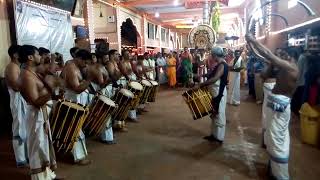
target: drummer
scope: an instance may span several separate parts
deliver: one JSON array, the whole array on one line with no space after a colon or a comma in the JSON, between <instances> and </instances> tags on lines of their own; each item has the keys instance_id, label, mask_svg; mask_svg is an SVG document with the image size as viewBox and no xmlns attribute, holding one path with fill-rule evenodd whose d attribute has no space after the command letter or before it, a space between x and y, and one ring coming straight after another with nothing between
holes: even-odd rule
<instances>
[{"instance_id":1,"label":"drummer","mask_svg":"<svg viewBox=\"0 0 320 180\"><path fill-rule=\"evenodd\" d=\"M94 96L94 94L100 93L107 96L109 98L113 97L112 96L110 92L111 90L112 92L112 81L106 68L102 63L101 61L98 63L94 63L88 66L87 69L87 76L90 80L91 78L91 83L89 87L90 91L89 99L89 103L91 102ZM114 144L115 144L112 127L111 117L109 116L103 132L102 132L100 136L100 140L101 142L109 145Z\"/></svg>"},{"instance_id":2,"label":"drummer","mask_svg":"<svg viewBox=\"0 0 320 180\"><path fill-rule=\"evenodd\" d=\"M100 93L102 89L106 87L111 81L109 74L107 70L101 63L95 62L96 58L94 54L92 54L92 56L93 62L89 65L87 66L86 71L86 75L87 79L91 79L91 83L89 87L89 91L91 95L89 98L89 99L87 106L90 103L93 97L92 95L93 95L99 92Z\"/></svg>"},{"instance_id":3,"label":"drummer","mask_svg":"<svg viewBox=\"0 0 320 180\"><path fill-rule=\"evenodd\" d=\"M149 79L147 74L148 70L148 67L144 66L144 57L142 56L138 56L137 60L138 60L136 64L135 69L133 69L135 73L139 80L148 79ZM144 112L149 112L146 109L146 105L144 104L140 104L137 110L138 110L139 115L140 114Z\"/></svg>"},{"instance_id":4,"label":"drummer","mask_svg":"<svg viewBox=\"0 0 320 180\"><path fill-rule=\"evenodd\" d=\"M66 87L65 98L72 101L85 105L87 101L88 97L85 92L88 88L90 84L90 80L85 80L84 76L83 71L90 62L92 58L90 53L86 50L81 49L76 52L74 59L69 61L64 68L61 74L66 83ZM91 163L91 161L86 159L88 154L85 143L85 137L82 131L80 131L79 137L74 146L72 153L73 154L75 163L81 165L87 165Z\"/></svg>"},{"instance_id":5,"label":"drummer","mask_svg":"<svg viewBox=\"0 0 320 180\"><path fill-rule=\"evenodd\" d=\"M26 107L28 112L27 121L27 135L28 139L27 140L29 163L30 168L31 172L31 179L42 179L46 176L49 179L53 179L57 178L55 174L52 170L56 169L56 163L53 146L50 145L51 141L50 128L47 110L46 111L45 105L51 98L52 91L46 84L42 78L36 73L36 68L40 63L40 56L37 48L33 46L29 45L22 46L20 51L19 56L21 63L24 63L25 67L21 72L19 79L20 83L21 83L19 88L22 95L28 104Z\"/></svg>"},{"instance_id":6,"label":"drummer","mask_svg":"<svg viewBox=\"0 0 320 180\"><path fill-rule=\"evenodd\" d=\"M212 59L217 62L217 65L213 71L203 76L209 79L203 83L201 83L193 89L197 89L202 87L209 86L212 92L214 98L212 99L213 103L213 111L211 116L212 122L212 133L208 136L203 138L211 142L216 142L222 144L224 140L226 124L226 117L225 113L226 105L226 99L227 93L226 89L228 73L228 65L224 58L224 53L223 49L219 47L212 48Z\"/></svg>"},{"instance_id":7,"label":"drummer","mask_svg":"<svg viewBox=\"0 0 320 180\"><path fill-rule=\"evenodd\" d=\"M120 60L119 66L120 70L122 73L126 78L128 82L131 81L137 81L137 77L136 74L134 74L131 64L130 57L131 59L130 54L128 50L124 50L122 53L123 58L121 62ZM130 110L128 115L128 119L133 122L137 122L137 120L136 109L131 109L133 110Z\"/></svg>"},{"instance_id":8,"label":"drummer","mask_svg":"<svg viewBox=\"0 0 320 180\"><path fill-rule=\"evenodd\" d=\"M112 91L112 96L114 96L116 91L121 88L125 86L126 86L126 79L121 72L119 68L119 54L117 50L112 49L112 50L109 51L109 60L106 64L106 67L110 75L112 82L113 86ZM127 132L128 130L125 126L125 125L124 121L119 121L115 119L114 120L114 128L121 131L122 132Z\"/></svg>"}]
</instances>

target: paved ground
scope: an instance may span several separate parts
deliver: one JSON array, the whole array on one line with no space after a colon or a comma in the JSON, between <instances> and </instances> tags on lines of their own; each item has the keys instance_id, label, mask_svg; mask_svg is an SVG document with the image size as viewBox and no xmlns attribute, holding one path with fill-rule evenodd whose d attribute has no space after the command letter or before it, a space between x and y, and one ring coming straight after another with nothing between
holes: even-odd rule
<instances>
[{"instance_id":1,"label":"paved ground","mask_svg":"<svg viewBox=\"0 0 320 180\"><path fill-rule=\"evenodd\" d=\"M94 162L90 166L84 167L76 166L60 160L58 173L66 176L71 180L188 180L233 180L256 179L265 179L267 156L264 150L260 148L260 121L261 107L244 98L240 107L228 106L227 113L228 122L225 142L223 146L218 146L207 142L201 138L209 133L210 122L208 117L197 121L192 120L191 115L181 96L182 90L164 90L159 93L156 103L150 105L148 113L140 117L141 123L137 124L129 124L129 133L117 134L118 145L109 146L101 144L93 139L88 140L88 148L91 152L89 156ZM292 179L307 180L318 180L320 176L320 151L316 148L301 144L299 137L299 120L292 120L291 127L291 145L290 172ZM28 178L26 169L16 169L10 140L2 136L0 146L0 179L23 180Z\"/></svg>"}]
</instances>

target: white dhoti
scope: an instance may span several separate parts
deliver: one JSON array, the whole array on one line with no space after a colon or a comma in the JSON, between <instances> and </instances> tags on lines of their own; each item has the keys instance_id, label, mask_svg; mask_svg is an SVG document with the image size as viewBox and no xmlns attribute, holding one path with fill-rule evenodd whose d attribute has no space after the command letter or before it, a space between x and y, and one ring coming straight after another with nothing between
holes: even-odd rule
<instances>
[{"instance_id":1,"label":"white dhoti","mask_svg":"<svg viewBox=\"0 0 320 180\"><path fill-rule=\"evenodd\" d=\"M272 92L273 87L274 89L275 83L264 83L263 89L264 95L264 97L262 109L262 134L264 138L264 131L265 133L267 119L266 119L267 103L267 99L268 97Z\"/></svg>"},{"instance_id":2,"label":"white dhoti","mask_svg":"<svg viewBox=\"0 0 320 180\"><path fill-rule=\"evenodd\" d=\"M133 120L137 120L137 118L136 109L134 108L130 110L129 109L128 116L129 118ZM137 76L133 73L132 72L129 76L130 80L132 81L136 81L137 80Z\"/></svg>"},{"instance_id":3,"label":"white dhoti","mask_svg":"<svg viewBox=\"0 0 320 180\"><path fill-rule=\"evenodd\" d=\"M35 107L31 105L27 105L28 114L27 123L27 134L28 138L27 140L28 150L29 164L31 172L31 176L32 180L35 179L41 179L50 180L55 178L55 174L50 170L56 168L56 164L53 146L52 145L50 126L48 119L48 113L46 108L42 108L40 109Z\"/></svg>"},{"instance_id":4,"label":"white dhoti","mask_svg":"<svg viewBox=\"0 0 320 180\"><path fill-rule=\"evenodd\" d=\"M49 168L47 167L44 169L46 170L40 173L35 174L31 174L31 180L52 180L56 178L56 177L55 173Z\"/></svg>"},{"instance_id":5,"label":"white dhoti","mask_svg":"<svg viewBox=\"0 0 320 180\"><path fill-rule=\"evenodd\" d=\"M10 88L9 87L10 101L10 107L13 121L12 124L12 130L13 140L12 140L15 157L17 166L23 166L28 164L27 147L26 143L27 139L26 130L26 114L27 116L26 107L26 103L22 96L21 96L20 92L17 92Z\"/></svg>"},{"instance_id":6,"label":"white dhoti","mask_svg":"<svg viewBox=\"0 0 320 180\"><path fill-rule=\"evenodd\" d=\"M112 126L112 121L111 116L106 117L109 119L106 122L106 123L105 127L100 136L101 140L105 142L110 142L114 141L113 131Z\"/></svg>"},{"instance_id":7,"label":"white dhoti","mask_svg":"<svg viewBox=\"0 0 320 180\"><path fill-rule=\"evenodd\" d=\"M117 81L117 85L121 85L123 89L124 88L127 88L128 84L128 81L127 80L124 76L122 77ZM114 119L115 126L116 125L120 127L124 127L125 125L125 121L120 121L116 119ZM116 91L116 90L117 89L113 90Z\"/></svg>"},{"instance_id":8,"label":"white dhoti","mask_svg":"<svg viewBox=\"0 0 320 180\"><path fill-rule=\"evenodd\" d=\"M226 117L225 112L226 108L227 96L227 91L225 87L223 94L223 98L222 96L219 106L218 114L215 116L211 116L212 122L211 128L212 132L212 135L217 139L224 142L226 123ZM215 97L218 95L219 91L219 86L220 82L218 82L214 85L213 85L210 87L212 96Z\"/></svg>"},{"instance_id":9,"label":"white dhoti","mask_svg":"<svg viewBox=\"0 0 320 180\"><path fill-rule=\"evenodd\" d=\"M229 87L230 93L229 91L230 95L229 103L233 105L240 105L240 92L241 78L241 74L242 73L238 72L231 71L230 74L230 79L232 79L231 84L231 86ZM241 68L242 62L242 58L240 55L239 60L238 58L236 62L233 66L233 69L237 69Z\"/></svg>"},{"instance_id":10,"label":"white dhoti","mask_svg":"<svg viewBox=\"0 0 320 180\"><path fill-rule=\"evenodd\" d=\"M270 162L269 160L271 171L271 175L277 179L282 179L286 180L289 179L288 163L289 159L290 139L289 130L290 114L291 116L290 104L291 98L281 95L270 94L267 98L266 119L266 130L264 136L264 138L270 158Z\"/></svg>"},{"instance_id":11,"label":"white dhoti","mask_svg":"<svg viewBox=\"0 0 320 180\"><path fill-rule=\"evenodd\" d=\"M240 72L230 72L230 76L233 76L229 78L232 79L231 85L229 89L230 96L229 103L235 105L240 105L240 76L241 78Z\"/></svg>"},{"instance_id":12,"label":"white dhoti","mask_svg":"<svg viewBox=\"0 0 320 180\"><path fill-rule=\"evenodd\" d=\"M106 124L105 127L100 136L101 140L103 141L110 142L114 141L113 131L112 126L113 122L112 124L112 118L113 117L109 116L107 121L106 120ZM103 89L102 92L103 94L109 98L112 98L114 95L115 94L114 89L112 86L113 85L109 85Z\"/></svg>"},{"instance_id":13,"label":"white dhoti","mask_svg":"<svg viewBox=\"0 0 320 180\"><path fill-rule=\"evenodd\" d=\"M81 130L78 137L76 142L75 143L73 148L72 153L74 157L74 161L77 162L81 160L85 159L88 154L85 142L85 136L82 130ZM71 90L69 90L67 89L64 95L65 95L65 99L73 101L79 103L83 105L87 105L89 100L89 94L87 90L79 94L76 93Z\"/></svg>"},{"instance_id":14,"label":"white dhoti","mask_svg":"<svg viewBox=\"0 0 320 180\"><path fill-rule=\"evenodd\" d=\"M80 130L79 136L77 140L74 145L72 152L74 159L75 162L77 162L81 160L84 160L88 154L85 141L85 136L82 130Z\"/></svg>"}]
</instances>

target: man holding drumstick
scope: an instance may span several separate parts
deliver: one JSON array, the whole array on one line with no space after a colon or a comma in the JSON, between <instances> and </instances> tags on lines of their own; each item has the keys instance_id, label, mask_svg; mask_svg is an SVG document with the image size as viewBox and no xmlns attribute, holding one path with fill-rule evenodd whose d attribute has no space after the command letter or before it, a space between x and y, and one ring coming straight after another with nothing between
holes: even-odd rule
<instances>
[{"instance_id":1,"label":"man holding drumstick","mask_svg":"<svg viewBox=\"0 0 320 180\"><path fill-rule=\"evenodd\" d=\"M87 101L88 97L87 93L85 92L89 86L91 82L90 80L85 80L83 71L87 66L87 64L90 64L92 58L90 52L81 49L76 52L74 60L69 61L64 68L61 74L66 83L66 87L65 98L68 100L85 105ZM77 140L75 143L72 153L73 154L75 163L82 165L87 165L92 162L86 159L88 154L85 143L85 134L81 131Z\"/></svg>"},{"instance_id":2,"label":"man holding drumstick","mask_svg":"<svg viewBox=\"0 0 320 180\"><path fill-rule=\"evenodd\" d=\"M226 118L225 112L226 106L227 91L226 89L228 73L228 65L224 58L224 53L223 49L219 47L216 47L211 50L212 60L217 61L217 66L209 73L203 76L209 79L203 83L201 83L196 87L192 89L197 89L202 87L209 86L213 97L212 102L213 100L213 108L211 117L212 121L212 133L208 136L203 138L211 142L216 142L220 144L223 144L225 134Z\"/></svg>"},{"instance_id":3,"label":"man holding drumstick","mask_svg":"<svg viewBox=\"0 0 320 180\"><path fill-rule=\"evenodd\" d=\"M296 83L299 74L299 70L295 62L297 58L297 52L290 48L279 57L274 54L268 49L254 38L253 34L247 34L246 39L247 43L260 54L264 57L264 59L268 64L268 69L263 75L264 78L269 78L275 76L276 80L276 84L270 93L267 98L267 107L265 111L266 119L266 128L264 138L270 158L269 162L270 176L275 179L289 179L289 173L288 169L289 155L290 143L289 126L291 113L290 106L291 99L296 87Z\"/></svg>"}]
</instances>

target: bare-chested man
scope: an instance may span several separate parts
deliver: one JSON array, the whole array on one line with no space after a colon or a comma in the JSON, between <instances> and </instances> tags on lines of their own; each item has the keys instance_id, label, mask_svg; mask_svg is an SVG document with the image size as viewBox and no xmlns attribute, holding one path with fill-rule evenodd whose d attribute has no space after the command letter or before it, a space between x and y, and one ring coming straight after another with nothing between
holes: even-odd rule
<instances>
[{"instance_id":1,"label":"bare-chested man","mask_svg":"<svg viewBox=\"0 0 320 180\"><path fill-rule=\"evenodd\" d=\"M269 66L268 70L261 75L265 78L275 75L276 83L272 91L268 96L266 116L266 129L264 137L268 152L270 156L269 167L270 165L270 175L277 179L289 179L289 174L288 167L290 143L289 126L291 112L290 105L291 98L296 88L296 83L299 73L298 67L295 63L296 54L295 51L289 50L280 57L275 55L268 49L254 38L253 34L248 34L246 37L247 42L251 44L253 48L257 50L265 59Z\"/></svg>"},{"instance_id":2,"label":"bare-chested man","mask_svg":"<svg viewBox=\"0 0 320 180\"><path fill-rule=\"evenodd\" d=\"M133 70L135 73L137 77L137 79L141 80L146 79L151 80L147 77L150 77L147 75L148 69L148 67L144 66L144 56L138 56L137 58L137 62L131 63L134 64L133 69ZM137 109L139 114L141 114L143 112L149 112L146 109L146 104L140 104Z\"/></svg>"},{"instance_id":3,"label":"bare-chested man","mask_svg":"<svg viewBox=\"0 0 320 180\"><path fill-rule=\"evenodd\" d=\"M134 73L131 65L130 54L128 50L124 50L122 53L123 58L121 62L120 60L119 66L120 70L125 77L126 77L127 81L137 81L137 77L135 73ZM136 109L131 109L128 114L128 119L133 122L138 122L137 120ZM128 87L128 84L127 85Z\"/></svg>"},{"instance_id":4,"label":"bare-chested man","mask_svg":"<svg viewBox=\"0 0 320 180\"><path fill-rule=\"evenodd\" d=\"M123 76L118 66L119 59L119 55L117 51L118 50L110 50L108 56L108 61L106 60L104 60L107 71L108 71L111 78L113 82L113 84L116 88L118 85L118 83L121 77Z\"/></svg>"},{"instance_id":5,"label":"bare-chested man","mask_svg":"<svg viewBox=\"0 0 320 180\"><path fill-rule=\"evenodd\" d=\"M75 102L85 105L87 105L88 101L88 94L89 93L85 92L88 88L90 84L90 79L86 81L83 72L87 65L91 63L91 56L90 52L81 49L76 52L74 59L69 61L64 68L61 75L65 81L66 85L66 91L64 95L66 99ZM85 143L85 137L82 131L81 131L78 139L75 144L72 152L73 154L75 163L82 165L86 165L92 162L86 159L88 154Z\"/></svg>"},{"instance_id":6,"label":"bare-chested man","mask_svg":"<svg viewBox=\"0 0 320 180\"><path fill-rule=\"evenodd\" d=\"M88 65L86 73L88 79L91 79L91 83L89 87L89 93L90 91L89 97L89 101L90 103L96 93L100 93L108 97L108 98L112 98L112 81L106 68L101 62L99 63L93 63L89 65ZM100 136L101 140L101 142L109 145L114 144L116 143L113 136L112 123L111 117L109 116L106 124L105 127Z\"/></svg>"},{"instance_id":7,"label":"bare-chested man","mask_svg":"<svg viewBox=\"0 0 320 180\"><path fill-rule=\"evenodd\" d=\"M20 93L19 84L20 67L21 65L19 61L18 62L19 56L19 52L20 46L16 45L13 45L8 49L8 53L12 61L7 65L5 72L5 78L10 96L10 105L13 122L12 123L12 129L13 141L12 139L14 153L15 155L17 167L24 167L28 165L27 158L27 152L26 139L27 141L26 132L26 103Z\"/></svg>"},{"instance_id":8,"label":"bare-chested man","mask_svg":"<svg viewBox=\"0 0 320 180\"><path fill-rule=\"evenodd\" d=\"M154 77L155 63L152 59L151 61L151 55L150 57L149 53L145 52L147 53L144 53L144 58L143 63L146 73L146 78L152 80L154 80L155 76Z\"/></svg>"},{"instance_id":9,"label":"bare-chested man","mask_svg":"<svg viewBox=\"0 0 320 180\"><path fill-rule=\"evenodd\" d=\"M41 74L43 76L45 76L47 74L52 74L53 72L49 71L53 68L52 65L54 64L51 64L51 55L49 50L45 48L41 47L42 48L39 48L40 61L41 63L37 66L36 73Z\"/></svg>"},{"instance_id":10,"label":"bare-chested man","mask_svg":"<svg viewBox=\"0 0 320 180\"><path fill-rule=\"evenodd\" d=\"M25 64L25 69L21 71L20 78L19 76L21 94L24 98L28 104L27 107L27 117L26 121L28 122L27 127L27 144L28 150L29 164L31 172L31 180L47 179L45 180L57 179L55 174L52 170L57 167L56 166L54 151L51 144L51 140L50 127L47 110L45 106L47 102L51 99L51 90L46 84L42 78L36 72L36 66L40 64L40 56L37 48L29 45L25 45L21 47L19 55L20 61Z\"/></svg>"},{"instance_id":11,"label":"bare-chested man","mask_svg":"<svg viewBox=\"0 0 320 180\"><path fill-rule=\"evenodd\" d=\"M143 56L139 56L138 55L137 60L134 71L137 76L139 80L145 79L149 79L147 74L148 70L148 66L147 68L144 64L144 58Z\"/></svg>"},{"instance_id":12,"label":"bare-chested man","mask_svg":"<svg viewBox=\"0 0 320 180\"><path fill-rule=\"evenodd\" d=\"M103 89L101 89L102 94L111 99L112 99L115 94L115 87L118 87L117 82L118 78L117 76L121 77L119 76L121 75L117 75L119 70L114 70L114 68L118 68L116 67L118 66L110 62L108 54L103 54L101 58L100 56L98 59L100 65L101 64L105 68L108 73L108 78L109 78L107 83ZM113 135L113 129L112 125L113 125L112 117L109 117L108 121L107 122L105 130L102 132L100 138L101 138L101 142L109 145L116 144L116 142Z\"/></svg>"},{"instance_id":13,"label":"bare-chested man","mask_svg":"<svg viewBox=\"0 0 320 180\"><path fill-rule=\"evenodd\" d=\"M110 50L108 54L109 54L109 60L106 64L107 71L108 71L112 80L113 88L113 96L117 89L125 87L127 83L127 81L125 77L121 72L119 66L119 54L117 50ZM125 127L125 123L124 121L120 121L116 119L114 119L114 128L119 130L122 132L126 132L129 130Z\"/></svg>"},{"instance_id":14,"label":"bare-chested man","mask_svg":"<svg viewBox=\"0 0 320 180\"><path fill-rule=\"evenodd\" d=\"M39 54L41 57L40 62L41 60L41 64L49 64L51 60L51 54L50 50L49 50L45 48L41 47L39 49Z\"/></svg>"}]
</instances>

